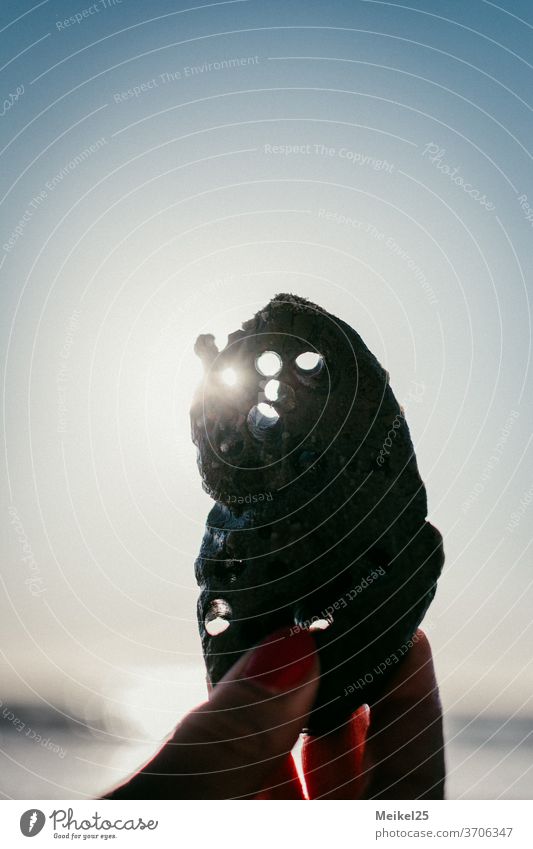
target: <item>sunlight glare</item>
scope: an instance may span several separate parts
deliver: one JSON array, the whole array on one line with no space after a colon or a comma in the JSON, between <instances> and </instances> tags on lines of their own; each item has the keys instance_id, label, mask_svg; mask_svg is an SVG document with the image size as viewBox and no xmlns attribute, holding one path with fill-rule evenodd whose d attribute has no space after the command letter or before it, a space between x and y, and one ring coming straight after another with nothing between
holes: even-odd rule
<instances>
[{"instance_id":1,"label":"sunlight glare","mask_svg":"<svg viewBox=\"0 0 533 849\"><path fill-rule=\"evenodd\" d=\"M221 378L224 384L229 387L234 387L237 383L237 374L233 368L225 368L221 374Z\"/></svg>"}]
</instances>

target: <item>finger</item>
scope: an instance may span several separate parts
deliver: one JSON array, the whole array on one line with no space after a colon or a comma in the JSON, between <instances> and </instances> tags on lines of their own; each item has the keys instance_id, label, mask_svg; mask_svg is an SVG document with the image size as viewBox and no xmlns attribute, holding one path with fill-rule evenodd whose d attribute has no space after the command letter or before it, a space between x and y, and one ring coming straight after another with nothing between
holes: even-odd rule
<instances>
[{"instance_id":1,"label":"finger","mask_svg":"<svg viewBox=\"0 0 533 849\"><path fill-rule=\"evenodd\" d=\"M364 790L363 755L366 733L368 725L368 709L366 705L359 708L348 721L338 728L320 736L305 736L302 757L307 792L310 799L357 799L362 797Z\"/></svg>"},{"instance_id":2,"label":"finger","mask_svg":"<svg viewBox=\"0 0 533 849\"><path fill-rule=\"evenodd\" d=\"M422 631L418 630L415 635L413 645L405 656L380 699L370 706L370 719L365 752L365 767L369 775L367 798L423 799L444 799L445 768L442 720L442 710L429 641Z\"/></svg>"},{"instance_id":3,"label":"finger","mask_svg":"<svg viewBox=\"0 0 533 849\"><path fill-rule=\"evenodd\" d=\"M291 750L308 716L315 698L319 680L319 666L314 638L306 630L291 636L288 628L272 635L238 661L230 671L213 689L209 700L188 715L153 760L125 785L106 798L233 798L257 795L264 787L268 776L278 769Z\"/></svg>"},{"instance_id":4,"label":"finger","mask_svg":"<svg viewBox=\"0 0 533 849\"><path fill-rule=\"evenodd\" d=\"M210 701L187 718L180 730L179 743L194 744L193 759L204 775L199 778L204 798L255 796L268 782L268 777L281 771L282 784L289 780L288 787L294 792L293 775L288 774L289 755L314 701L318 684L319 668L314 639L309 634L303 640L285 630L266 639L251 656L242 660L214 689ZM220 771L213 772L213 759L223 766L223 789L220 785ZM204 745L207 738L217 747ZM197 740L203 741L198 748Z\"/></svg>"},{"instance_id":5,"label":"finger","mask_svg":"<svg viewBox=\"0 0 533 849\"><path fill-rule=\"evenodd\" d=\"M256 798L263 800L283 799L285 800L292 799L303 800L305 797L304 792L296 766L293 755L289 753L281 762L280 766L268 777L266 786Z\"/></svg>"}]
</instances>

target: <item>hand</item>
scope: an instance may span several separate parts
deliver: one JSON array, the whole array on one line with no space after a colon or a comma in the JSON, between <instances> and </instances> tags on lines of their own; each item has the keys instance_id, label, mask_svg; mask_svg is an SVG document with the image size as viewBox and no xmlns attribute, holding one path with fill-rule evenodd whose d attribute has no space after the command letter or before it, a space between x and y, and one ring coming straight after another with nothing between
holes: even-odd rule
<instances>
[{"instance_id":1,"label":"hand","mask_svg":"<svg viewBox=\"0 0 533 849\"><path fill-rule=\"evenodd\" d=\"M124 785L107 795L106 799L163 798L169 799L216 798L305 799L291 751L315 701L320 669L313 638L306 630L290 637L287 629L273 634L236 663L223 680L213 688L209 700L187 716L156 756ZM303 765L309 798L442 798L444 782L442 716L429 644L424 634L418 630L416 642L403 659L381 698L370 707L361 707L345 725L321 737L305 737L303 749Z\"/></svg>"},{"instance_id":2,"label":"hand","mask_svg":"<svg viewBox=\"0 0 533 849\"><path fill-rule=\"evenodd\" d=\"M303 762L307 789L311 798L342 799L444 799L445 772L442 710L429 642L420 628L413 639L413 645L402 659L379 699L369 707L364 705L342 726L323 736L304 739Z\"/></svg>"},{"instance_id":3,"label":"hand","mask_svg":"<svg viewBox=\"0 0 533 849\"><path fill-rule=\"evenodd\" d=\"M290 752L307 718L316 697L320 672L315 641L306 630L292 637L285 629L273 634L241 658L211 691L209 700L188 714L155 757L125 784L103 798L110 799L154 798L169 799L204 799L254 797L271 784L270 775L281 776L286 798L291 797L292 787L300 789ZM293 771L285 785L288 769Z\"/></svg>"}]
</instances>

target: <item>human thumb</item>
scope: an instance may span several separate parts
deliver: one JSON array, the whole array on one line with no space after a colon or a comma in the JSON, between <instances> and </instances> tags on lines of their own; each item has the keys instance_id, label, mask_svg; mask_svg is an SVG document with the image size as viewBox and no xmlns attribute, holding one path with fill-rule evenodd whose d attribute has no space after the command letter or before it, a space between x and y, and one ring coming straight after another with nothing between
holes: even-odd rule
<instances>
[{"instance_id":1,"label":"human thumb","mask_svg":"<svg viewBox=\"0 0 533 849\"><path fill-rule=\"evenodd\" d=\"M292 635L289 629L283 629L272 634L240 659L213 689L208 702L191 712L178 727L172 741L187 752L186 798L236 798L260 792L269 774L275 770L291 750L305 724L315 699L318 686L319 666L314 638L305 630Z\"/></svg>"},{"instance_id":2,"label":"human thumb","mask_svg":"<svg viewBox=\"0 0 533 849\"><path fill-rule=\"evenodd\" d=\"M208 799L253 796L261 792L269 775L277 769L291 750L306 722L318 689L319 665L314 638L305 629L294 634L287 628L273 633L241 658L212 690L208 700L186 716L156 756L126 784L109 794L105 798Z\"/></svg>"}]
</instances>

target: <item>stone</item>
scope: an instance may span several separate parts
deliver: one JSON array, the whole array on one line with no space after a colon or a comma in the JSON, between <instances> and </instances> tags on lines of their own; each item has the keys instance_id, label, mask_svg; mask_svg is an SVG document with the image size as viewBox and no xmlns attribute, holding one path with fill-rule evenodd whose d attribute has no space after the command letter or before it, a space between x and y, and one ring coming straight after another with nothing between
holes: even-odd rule
<instances>
[{"instance_id":1,"label":"stone","mask_svg":"<svg viewBox=\"0 0 533 849\"><path fill-rule=\"evenodd\" d=\"M198 622L208 674L216 684L241 655L278 627L309 628L317 639L322 675L308 730L314 733L337 727L356 708L377 698L412 638L434 596L444 560L442 536L427 520L427 502L405 416L389 386L389 376L354 329L317 305L292 294L280 294L228 338L227 346L219 352L211 335L199 337L195 347L204 362L204 378L191 407L191 426L203 487L214 499L194 571L201 590L198 602ZM276 400L264 401L266 381L280 381Z\"/></svg>"}]
</instances>

